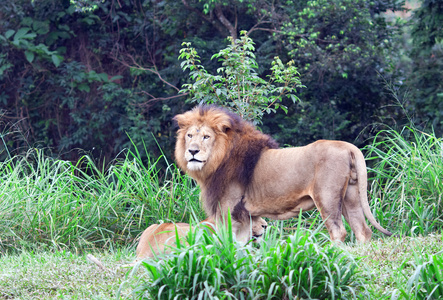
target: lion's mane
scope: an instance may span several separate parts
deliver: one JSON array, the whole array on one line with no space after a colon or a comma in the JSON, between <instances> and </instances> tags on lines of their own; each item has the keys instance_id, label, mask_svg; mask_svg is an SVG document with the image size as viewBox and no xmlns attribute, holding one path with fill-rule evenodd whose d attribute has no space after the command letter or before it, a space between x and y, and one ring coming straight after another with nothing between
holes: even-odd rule
<instances>
[{"instance_id":1,"label":"lion's mane","mask_svg":"<svg viewBox=\"0 0 443 300\"><path fill-rule=\"evenodd\" d=\"M236 114L224 108L211 105L202 105L174 118L180 128L177 132L177 141L175 153L177 163L181 169L186 171L204 187L203 200L206 212L211 215L215 215L219 206L219 202L226 190L226 187L236 181L246 191L251 182L256 164L257 164L264 149L278 149L278 143L269 136L257 130L251 123L244 120ZM186 169L187 162L184 158L185 146L185 135L188 128L194 125L205 125L211 128L216 133L216 140L209 164L204 170L192 172ZM241 214L244 210L239 206L238 210ZM238 203L241 207L242 202Z\"/></svg>"}]
</instances>

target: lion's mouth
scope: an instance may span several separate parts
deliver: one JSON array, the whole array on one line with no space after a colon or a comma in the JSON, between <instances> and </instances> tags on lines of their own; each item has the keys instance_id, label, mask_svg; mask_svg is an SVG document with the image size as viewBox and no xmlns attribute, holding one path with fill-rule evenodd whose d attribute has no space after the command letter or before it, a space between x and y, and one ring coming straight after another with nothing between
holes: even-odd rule
<instances>
[{"instance_id":1,"label":"lion's mouth","mask_svg":"<svg viewBox=\"0 0 443 300\"><path fill-rule=\"evenodd\" d=\"M201 163L203 162L197 159L193 158L188 161L189 162L194 162Z\"/></svg>"},{"instance_id":2,"label":"lion's mouth","mask_svg":"<svg viewBox=\"0 0 443 300\"><path fill-rule=\"evenodd\" d=\"M254 240L257 240L263 236L263 234L256 234L252 236L253 241Z\"/></svg>"}]
</instances>

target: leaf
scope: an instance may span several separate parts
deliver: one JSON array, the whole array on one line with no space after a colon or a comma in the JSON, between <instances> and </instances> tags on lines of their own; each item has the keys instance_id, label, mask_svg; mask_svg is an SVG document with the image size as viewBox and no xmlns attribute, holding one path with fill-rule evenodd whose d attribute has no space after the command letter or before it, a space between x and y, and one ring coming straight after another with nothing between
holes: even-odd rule
<instances>
[{"instance_id":1,"label":"leaf","mask_svg":"<svg viewBox=\"0 0 443 300\"><path fill-rule=\"evenodd\" d=\"M80 22L86 23L88 25L92 25L96 22L95 21L93 18L89 17L84 17L86 18L80 19Z\"/></svg>"},{"instance_id":2,"label":"leaf","mask_svg":"<svg viewBox=\"0 0 443 300\"><path fill-rule=\"evenodd\" d=\"M38 54L44 54L48 55L48 56L52 54L52 51L49 50L47 46L41 43L36 46L35 47L35 52Z\"/></svg>"},{"instance_id":3,"label":"leaf","mask_svg":"<svg viewBox=\"0 0 443 300\"><path fill-rule=\"evenodd\" d=\"M32 26L33 20L31 17L26 17L22 19L21 24L27 26Z\"/></svg>"},{"instance_id":4,"label":"leaf","mask_svg":"<svg viewBox=\"0 0 443 300\"><path fill-rule=\"evenodd\" d=\"M52 61L56 67L59 67L60 63L63 61L63 57L59 55L53 54L51 57Z\"/></svg>"},{"instance_id":5,"label":"leaf","mask_svg":"<svg viewBox=\"0 0 443 300\"><path fill-rule=\"evenodd\" d=\"M14 37L14 41L17 42L23 39L32 39L36 37L36 34L34 33L29 33L27 32L31 29L27 28L21 28L15 33Z\"/></svg>"},{"instance_id":6,"label":"leaf","mask_svg":"<svg viewBox=\"0 0 443 300\"><path fill-rule=\"evenodd\" d=\"M12 67L13 67L13 65L9 63L5 64L4 63L1 67L0 65L0 76L2 76L6 70Z\"/></svg>"},{"instance_id":7,"label":"leaf","mask_svg":"<svg viewBox=\"0 0 443 300\"><path fill-rule=\"evenodd\" d=\"M18 40L22 38L22 37L26 35L29 30L29 28L20 28L16 33L14 37L14 40Z\"/></svg>"},{"instance_id":8,"label":"leaf","mask_svg":"<svg viewBox=\"0 0 443 300\"><path fill-rule=\"evenodd\" d=\"M104 82L108 82L109 81L108 78L108 74L104 73L98 73L97 75L100 80Z\"/></svg>"},{"instance_id":9,"label":"leaf","mask_svg":"<svg viewBox=\"0 0 443 300\"><path fill-rule=\"evenodd\" d=\"M75 14L76 9L76 5L71 5L65 10L67 14L72 15L74 12ZM65 15L61 15L60 17L64 16ZM63 14L65 13L60 13Z\"/></svg>"},{"instance_id":10,"label":"leaf","mask_svg":"<svg viewBox=\"0 0 443 300\"><path fill-rule=\"evenodd\" d=\"M42 35L43 34L47 34L49 31L50 30L49 25L49 21L47 20L45 21L34 21L32 27L34 31L38 34Z\"/></svg>"},{"instance_id":11,"label":"leaf","mask_svg":"<svg viewBox=\"0 0 443 300\"><path fill-rule=\"evenodd\" d=\"M68 25L64 24L60 25L58 27L59 30L70 31L70 27Z\"/></svg>"},{"instance_id":12,"label":"leaf","mask_svg":"<svg viewBox=\"0 0 443 300\"><path fill-rule=\"evenodd\" d=\"M90 91L90 87L85 83L80 83L82 84L78 85L78 89L81 91L85 91L89 93Z\"/></svg>"},{"instance_id":13,"label":"leaf","mask_svg":"<svg viewBox=\"0 0 443 300\"><path fill-rule=\"evenodd\" d=\"M6 31L5 36L8 40L15 32L15 31L11 29L11 30Z\"/></svg>"},{"instance_id":14,"label":"leaf","mask_svg":"<svg viewBox=\"0 0 443 300\"><path fill-rule=\"evenodd\" d=\"M32 63L35 57L35 54L33 52L26 50L25 53L26 58L30 64L31 63Z\"/></svg>"},{"instance_id":15,"label":"leaf","mask_svg":"<svg viewBox=\"0 0 443 300\"><path fill-rule=\"evenodd\" d=\"M117 75L112 77L108 80L112 82L113 81L115 81L123 78L123 76L119 75Z\"/></svg>"}]
</instances>

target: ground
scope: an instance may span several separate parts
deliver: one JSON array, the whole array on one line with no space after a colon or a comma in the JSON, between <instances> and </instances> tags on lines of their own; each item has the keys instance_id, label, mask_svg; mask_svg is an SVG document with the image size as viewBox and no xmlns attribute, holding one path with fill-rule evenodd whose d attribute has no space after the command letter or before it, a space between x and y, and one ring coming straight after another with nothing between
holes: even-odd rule
<instances>
[{"instance_id":1,"label":"ground","mask_svg":"<svg viewBox=\"0 0 443 300\"><path fill-rule=\"evenodd\" d=\"M101 261L105 268L105 271L87 258L87 253L80 254L67 251L24 251L20 253L0 255L0 299L115 299L119 294L122 299L131 298L132 288L136 285L137 279L129 274L131 269L123 266L135 259L134 248L129 248L105 252L97 250L89 253ZM425 254L434 254L441 251L442 234L423 237L394 237L378 239L373 239L371 243L340 245L354 257L362 257L359 263L360 269L368 278L369 285L367 287L374 299L389 299L400 288L405 288L409 277L413 274L417 259ZM143 274L140 269L137 274Z\"/></svg>"}]
</instances>

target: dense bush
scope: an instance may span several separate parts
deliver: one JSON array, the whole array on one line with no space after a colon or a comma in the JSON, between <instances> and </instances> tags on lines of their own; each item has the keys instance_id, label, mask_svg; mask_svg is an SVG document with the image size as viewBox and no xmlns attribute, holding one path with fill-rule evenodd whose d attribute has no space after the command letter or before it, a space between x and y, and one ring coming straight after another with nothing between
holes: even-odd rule
<instances>
[{"instance_id":1,"label":"dense bush","mask_svg":"<svg viewBox=\"0 0 443 300\"><path fill-rule=\"evenodd\" d=\"M299 69L301 81L307 87L300 91L301 104L291 106L288 115L279 115L266 118L265 122L281 143L293 145L302 145L318 139L335 139L364 144L369 131L361 132L364 128L376 122L386 114L393 113L386 106L391 100L385 93L381 76L391 80L395 75L389 65L394 64L392 42L396 36L394 26L387 26L382 12L389 7L402 4L395 1L333 0L322 0L318 1L289 1L291 5L284 6L287 18L283 20L281 27L283 34L275 34L274 38L287 50L287 57L294 60Z\"/></svg>"},{"instance_id":2,"label":"dense bush","mask_svg":"<svg viewBox=\"0 0 443 300\"><path fill-rule=\"evenodd\" d=\"M428 130L434 130L439 137L443 134L443 74L441 70L443 69L443 33L442 29L443 23L443 1L423 0L419 8L413 12L412 26L411 30L412 48L410 52L410 56L412 60L412 69L408 79L408 88L411 92L411 109L416 120L416 124Z\"/></svg>"},{"instance_id":3,"label":"dense bush","mask_svg":"<svg viewBox=\"0 0 443 300\"><path fill-rule=\"evenodd\" d=\"M179 51L183 42L190 42L199 52L202 64L209 74L216 74L219 63L210 56L226 47L226 37L239 38L243 29L255 43L255 55L258 68L254 70L254 80L266 80L280 64L271 65L277 55L284 66L294 58L296 67L302 72L300 79L307 88L298 95L303 102L303 106L295 106L291 100L284 103L289 108L289 116L278 114L264 121L263 130L275 135L281 144L301 144L320 138L339 138L352 142L363 127L372 122L371 115L378 114L390 115L389 110L377 111L387 101L377 80L377 71L391 79L386 60L395 32L383 22L382 12L400 1L353 1L345 0L323 1L196 1L139 1L131 0L109 1L94 1L18 0L0 2L0 123L17 126L24 138L17 139L10 135L2 136L9 149L27 151L27 145L49 147L64 159L75 161L82 155L73 149L80 148L95 156L110 162L122 149L132 147L128 134L138 146L145 141L149 155L160 156L159 144L167 157L171 159L175 129L170 119L176 114L190 108L186 96L178 93L182 84L191 83L180 67ZM8 156L0 149L0 160Z\"/></svg>"}]
</instances>

